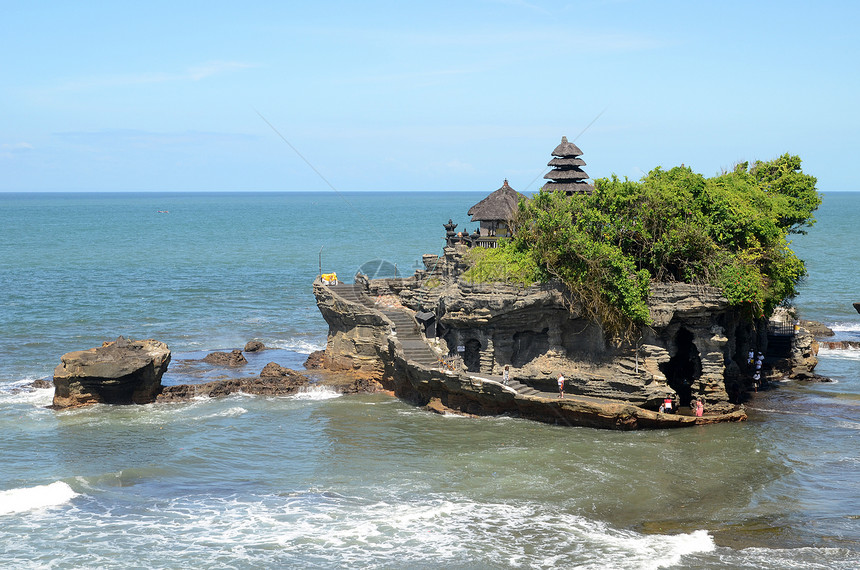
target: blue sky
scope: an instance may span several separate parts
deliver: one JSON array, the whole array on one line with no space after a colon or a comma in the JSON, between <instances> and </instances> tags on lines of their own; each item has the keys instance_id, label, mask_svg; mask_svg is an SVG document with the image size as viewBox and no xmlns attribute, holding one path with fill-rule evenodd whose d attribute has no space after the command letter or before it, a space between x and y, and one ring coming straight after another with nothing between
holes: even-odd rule
<instances>
[{"instance_id":1,"label":"blue sky","mask_svg":"<svg viewBox=\"0 0 860 570\"><path fill-rule=\"evenodd\" d=\"M41 2L0 0L0 191L332 191L315 169L339 191L492 191L507 177L517 191L537 191L551 153L563 134L580 146L591 178L615 175L637 179L653 167L685 164L709 176L742 160L767 160L788 152L802 156L805 171L818 177L821 192L857 190L855 161L860 145L859 2L673 2L622 0L541 1L491 0L444 2L181 2ZM263 115L314 168L310 168L259 115Z\"/></svg>"}]
</instances>

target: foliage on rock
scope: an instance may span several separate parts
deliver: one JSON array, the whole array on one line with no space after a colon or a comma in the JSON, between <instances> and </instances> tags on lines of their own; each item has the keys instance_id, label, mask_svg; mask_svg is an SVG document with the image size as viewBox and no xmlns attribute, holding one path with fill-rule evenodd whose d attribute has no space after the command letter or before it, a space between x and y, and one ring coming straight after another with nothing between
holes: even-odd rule
<instances>
[{"instance_id":1,"label":"foliage on rock","mask_svg":"<svg viewBox=\"0 0 860 570\"><path fill-rule=\"evenodd\" d=\"M464 280L471 283L494 282L502 282L518 284L526 286L545 280L549 275L536 262L536 258L526 249L517 247L514 243L508 240L500 240L498 248L489 248L477 247L470 249L466 257L471 267L461 276Z\"/></svg>"},{"instance_id":2,"label":"foliage on rock","mask_svg":"<svg viewBox=\"0 0 860 570\"><path fill-rule=\"evenodd\" d=\"M591 316L599 320L610 335L629 336L637 326L650 323L647 299L650 280L711 284L721 289L732 305L744 307L751 318L769 315L775 306L796 295L796 286L805 274L805 266L789 247L788 235L801 233L814 224L813 213L821 203L815 178L802 172L800 158L787 154L769 162L741 163L732 170L708 179L686 167L653 170L637 182L615 177L596 180L594 194L567 196L562 193L540 191L531 201L520 201L515 237L497 249L473 254L472 279L492 280L494 267L517 268L524 281L555 277L564 282Z\"/></svg>"}]
</instances>

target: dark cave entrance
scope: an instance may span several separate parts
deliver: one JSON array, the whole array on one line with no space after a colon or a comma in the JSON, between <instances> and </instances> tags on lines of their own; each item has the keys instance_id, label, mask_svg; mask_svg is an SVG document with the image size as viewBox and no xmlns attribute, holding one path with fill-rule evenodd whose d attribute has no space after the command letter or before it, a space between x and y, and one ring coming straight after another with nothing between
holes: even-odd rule
<instances>
[{"instance_id":1,"label":"dark cave entrance","mask_svg":"<svg viewBox=\"0 0 860 570\"><path fill-rule=\"evenodd\" d=\"M481 342L476 339L470 339L464 345L465 349L463 356L464 365L467 370L473 372L480 372L480 358Z\"/></svg>"},{"instance_id":2,"label":"dark cave entrance","mask_svg":"<svg viewBox=\"0 0 860 570\"><path fill-rule=\"evenodd\" d=\"M679 405L688 406L692 398L692 385L701 376L701 360L697 349L693 341L694 336L692 332L682 327L676 335L675 342L677 348L676 353L662 368L670 387L675 390L679 397Z\"/></svg>"},{"instance_id":3,"label":"dark cave entrance","mask_svg":"<svg viewBox=\"0 0 860 570\"><path fill-rule=\"evenodd\" d=\"M738 366L743 370L749 370L748 355L748 350L753 347L753 344L748 326L741 324L736 327L735 332L735 349L733 359Z\"/></svg>"},{"instance_id":4,"label":"dark cave entrance","mask_svg":"<svg viewBox=\"0 0 860 570\"><path fill-rule=\"evenodd\" d=\"M518 332L513 335L513 343L511 359L511 364L515 367L522 367L532 360L547 352L549 348L549 343L548 328L544 328L541 332L526 331Z\"/></svg>"}]
</instances>

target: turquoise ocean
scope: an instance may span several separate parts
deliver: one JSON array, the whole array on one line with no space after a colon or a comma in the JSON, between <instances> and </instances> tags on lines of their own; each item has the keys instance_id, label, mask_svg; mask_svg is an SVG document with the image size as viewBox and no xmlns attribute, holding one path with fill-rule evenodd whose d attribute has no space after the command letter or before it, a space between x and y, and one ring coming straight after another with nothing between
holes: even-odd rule
<instances>
[{"instance_id":1,"label":"turquoise ocean","mask_svg":"<svg viewBox=\"0 0 860 570\"><path fill-rule=\"evenodd\" d=\"M32 380L50 378L63 353L97 346L120 335L165 341L174 353L165 384L204 381L227 373L194 362L210 351L237 348L256 338L272 349L251 357L241 375L256 375L269 360L300 370L307 353L324 347L327 328L315 305L310 284L321 269L350 282L357 269L412 274L424 253L440 253L447 219L472 230L466 211L486 193L317 193L116 193L0 194L0 567L25 568L860 568L860 350L821 351L818 372L836 381L826 384L783 382L748 401L749 422L678 430L619 432L546 425L507 417L474 419L431 414L384 395L341 396L318 386L292 397L271 398L236 395L222 399L127 407L97 406L68 411L49 411L53 389L29 389ZM796 300L802 317L825 322L844 340L860 340L860 318L851 303L860 300L860 193L828 193L817 215L818 224L793 244L811 272Z\"/></svg>"}]
</instances>

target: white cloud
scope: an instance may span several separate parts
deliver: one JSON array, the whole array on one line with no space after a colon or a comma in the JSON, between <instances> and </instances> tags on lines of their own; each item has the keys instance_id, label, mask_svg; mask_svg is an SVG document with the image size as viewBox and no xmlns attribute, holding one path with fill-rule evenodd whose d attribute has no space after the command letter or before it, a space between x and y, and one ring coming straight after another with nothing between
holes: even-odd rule
<instances>
[{"instance_id":1,"label":"white cloud","mask_svg":"<svg viewBox=\"0 0 860 570\"><path fill-rule=\"evenodd\" d=\"M32 144L25 142L18 142L14 143L4 143L0 144L0 159L12 159L17 156L20 156L34 149Z\"/></svg>"},{"instance_id":2,"label":"white cloud","mask_svg":"<svg viewBox=\"0 0 860 570\"><path fill-rule=\"evenodd\" d=\"M29 150L33 150L34 146L29 143L25 142L18 142L16 143L8 143L0 144L0 150L11 152L24 152Z\"/></svg>"}]
</instances>

